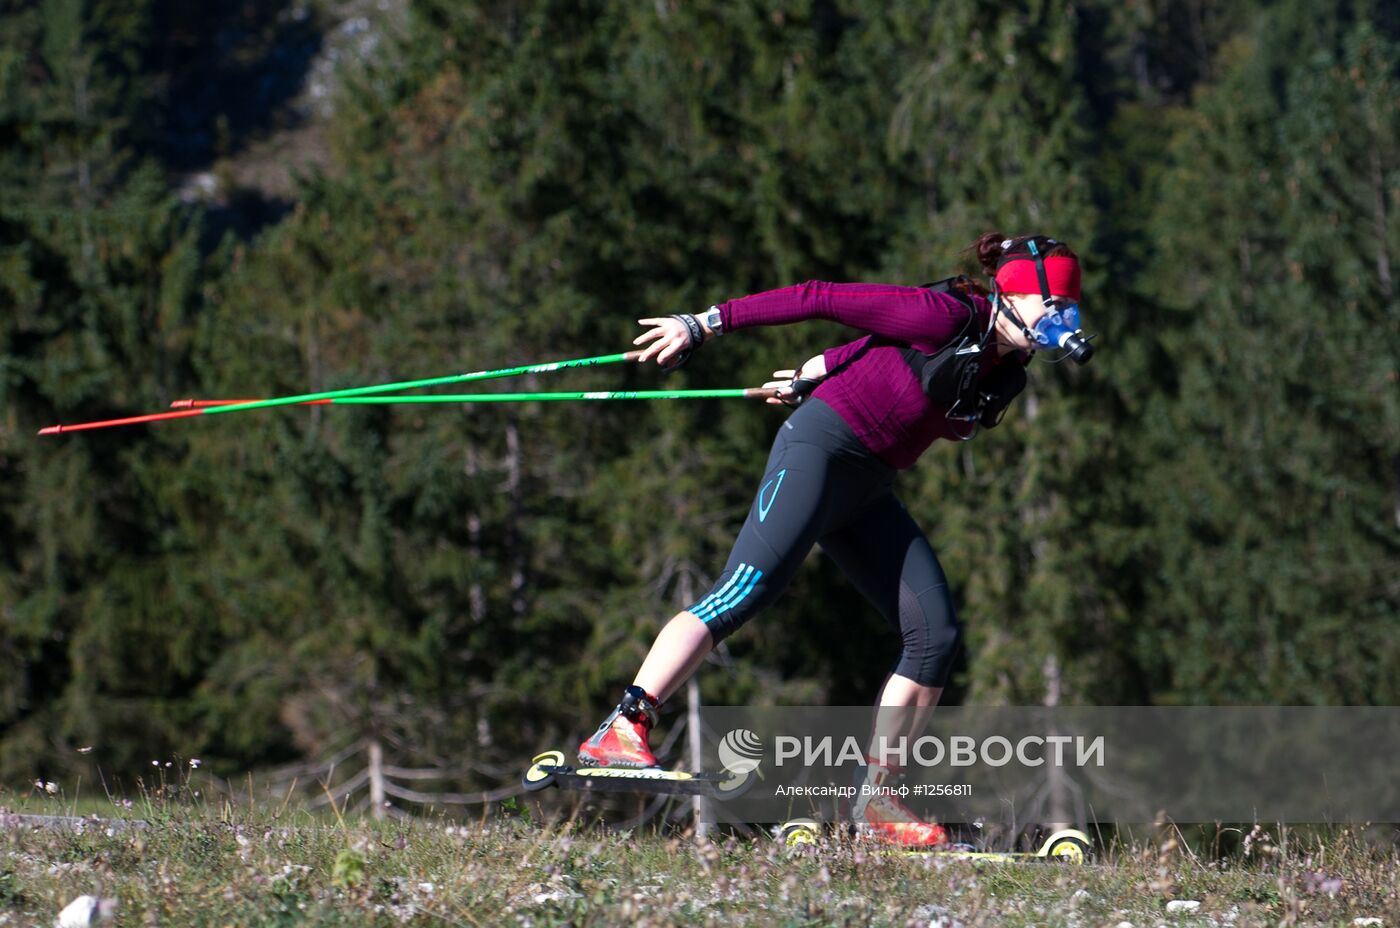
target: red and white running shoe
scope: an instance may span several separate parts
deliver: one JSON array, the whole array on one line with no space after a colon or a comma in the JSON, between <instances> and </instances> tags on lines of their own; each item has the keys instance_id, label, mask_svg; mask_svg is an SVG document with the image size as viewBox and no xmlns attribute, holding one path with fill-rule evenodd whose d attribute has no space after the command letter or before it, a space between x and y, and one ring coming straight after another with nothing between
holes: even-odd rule
<instances>
[{"instance_id":1,"label":"red and white running shoe","mask_svg":"<svg viewBox=\"0 0 1400 928\"><path fill-rule=\"evenodd\" d=\"M649 746L649 733L656 723L659 702L640 687L634 685L627 687L622 700L591 737L581 744L578 751L579 763L584 766L632 767L636 768L659 767L658 763Z\"/></svg>"},{"instance_id":2,"label":"red and white running shoe","mask_svg":"<svg viewBox=\"0 0 1400 928\"><path fill-rule=\"evenodd\" d=\"M867 835L881 841L907 847L933 848L950 846L948 832L938 823L924 821L904 804L897 793L891 792L898 774L891 768L871 761L864 781L872 793L863 797L854 809L857 833Z\"/></svg>"}]
</instances>

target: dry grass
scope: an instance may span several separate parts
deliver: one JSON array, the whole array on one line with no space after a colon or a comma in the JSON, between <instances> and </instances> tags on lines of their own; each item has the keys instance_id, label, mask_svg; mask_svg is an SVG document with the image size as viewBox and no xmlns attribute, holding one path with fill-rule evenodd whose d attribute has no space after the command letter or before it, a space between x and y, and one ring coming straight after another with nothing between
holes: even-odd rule
<instances>
[{"instance_id":1,"label":"dry grass","mask_svg":"<svg viewBox=\"0 0 1400 928\"><path fill-rule=\"evenodd\" d=\"M701 846L682 836L609 832L572 823L539 824L520 808L469 825L422 819L378 823L312 815L292 809L258 809L194 800L187 786L145 796L130 809L107 808L149 823L134 830L93 823L77 829L21 824L13 817L0 833L0 925L50 924L62 906L83 893L116 899L118 925L672 925L977 925L1000 926L1351 925L1356 918L1380 917L1385 925L1400 926L1400 863L1393 848L1375 849L1346 829L1304 843L1263 829L1228 859L1208 863L1170 838L1109 850L1091 867L1042 864L985 865L901 857L843 839L792 854L770 840L723 839ZM27 815L79 812L60 797L0 793L0 806ZM1168 911L1171 899L1199 902L1193 912Z\"/></svg>"}]
</instances>

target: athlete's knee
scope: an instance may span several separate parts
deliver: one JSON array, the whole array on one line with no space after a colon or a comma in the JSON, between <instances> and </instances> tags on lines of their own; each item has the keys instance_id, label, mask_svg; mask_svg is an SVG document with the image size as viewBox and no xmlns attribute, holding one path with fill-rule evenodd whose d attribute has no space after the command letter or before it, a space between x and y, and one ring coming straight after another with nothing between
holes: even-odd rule
<instances>
[{"instance_id":1,"label":"athlete's knee","mask_svg":"<svg viewBox=\"0 0 1400 928\"><path fill-rule=\"evenodd\" d=\"M771 576L754 564L740 563L737 568L721 575L711 592L687 610L704 624L717 644L736 631L750 618L763 608L775 593Z\"/></svg>"},{"instance_id":2,"label":"athlete's knee","mask_svg":"<svg viewBox=\"0 0 1400 928\"><path fill-rule=\"evenodd\" d=\"M958 649L962 641L962 628L956 617L946 585L924 591L918 595L905 595L901 597L900 625L902 634L903 652L898 666L899 672L925 686L940 686L945 683Z\"/></svg>"},{"instance_id":3,"label":"athlete's knee","mask_svg":"<svg viewBox=\"0 0 1400 928\"><path fill-rule=\"evenodd\" d=\"M949 616L947 620L930 628L926 634L924 644L926 650L937 655L952 655L962 642L963 632L961 624L954 617Z\"/></svg>"},{"instance_id":4,"label":"athlete's knee","mask_svg":"<svg viewBox=\"0 0 1400 928\"><path fill-rule=\"evenodd\" d=\"M674 615L667 623L667 628L675 627L690 636L698 637L703 633L709 636L709 644L711 649L717 642L713 634L713 630L689 610L683 610Z\"/></svg>"},{"instance_id":5,"label":"athlete's knee","mask_svg":"<svg viewBox=\"0 0 1400 928\"><path fill-rule=\"evenodd\" d=\"M962 640L961 626L952 623L926 630L923 634L907 636L897 667L898 672L924 686L941 686L945 685Z\"/></svg>"},{"instance_id":6,"label":"athlete's knee","mask_svg":"<svg viewBox=\"0 0 1400 928\"><path fill-rule=\"evenodd\" d=\"M708 631L715 645L726 639L735 633L762 610L762 603L755 602L739 608L731 609L719 612L701 620Z\"/></svg>"}]
</instances>

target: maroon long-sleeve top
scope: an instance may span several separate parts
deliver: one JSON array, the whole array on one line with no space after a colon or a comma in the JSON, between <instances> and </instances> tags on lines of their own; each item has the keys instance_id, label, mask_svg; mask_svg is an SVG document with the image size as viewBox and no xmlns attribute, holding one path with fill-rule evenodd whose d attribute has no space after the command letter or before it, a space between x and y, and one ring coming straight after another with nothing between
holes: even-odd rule
<instances>
[{"instance_id":1,"label":"maroon long-sleeve top","mask_svg":"<svg viewBox=\"0 0 1400 928\"><path fill-rule=\"evenodd\" d=\"M971 425L946 418L946 408L929 400L902 353L904 345L932 354L962 333L970 313L965 305L953 295L921 288L893 285L812 281L733 300L718 305L725 333L753 326L785 324L810 319L830 320L871 333L860 339L823 352L829 375L812 394L831 406L870 450L897 470L910 467L935 439L963 440L971 433ZM984 298L972 297L983 327L991 310Z\"/></svg>"}]
</instances>

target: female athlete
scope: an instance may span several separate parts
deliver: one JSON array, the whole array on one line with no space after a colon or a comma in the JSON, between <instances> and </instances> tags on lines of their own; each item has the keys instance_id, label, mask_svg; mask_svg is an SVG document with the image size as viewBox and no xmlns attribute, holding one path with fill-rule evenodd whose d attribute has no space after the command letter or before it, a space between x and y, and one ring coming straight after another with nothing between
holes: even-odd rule
<instances>
[{"instance_id":1,"label":"female athlete","mask_svg":"<svg viewBox=\"0 0 1400 928\"><path fill-rule=\"evenodd\" d=\"M930 543L891 490L895 473L912 465L935 439L967 440L979 425L992 426L1024 383L1024 368L1033 350L1045 346L1043 322L1080 299L1079 261L1069 247L1042 236L1011 237L989 232L972 245L993 286L991 292L965 276L923 287L813 282L727 301L704 315L641 319L648 328L634 343L647 346L640 360L672 364L706 340L749 327L828 319L870 334L811 358L795 371L775 371L776 401L798 406L778 431L758 492L725 566L708 594L666 623L620 703L578 751L584 765L648 767L658 764L648 743L658 706L681 686L717 644L778 598L813 545L817 543L896 630L902 649L878 696L877 706L929 710L940 698L961 636L946 578ZM897 799L878 797L856 811L862 822L900 844L930 846L948 841L942 826L921 821ZM1073 324L1051 345L1089 352ZM898 775L899 770L872 761L876 780Z\"/></svg>"}]
</instances>

